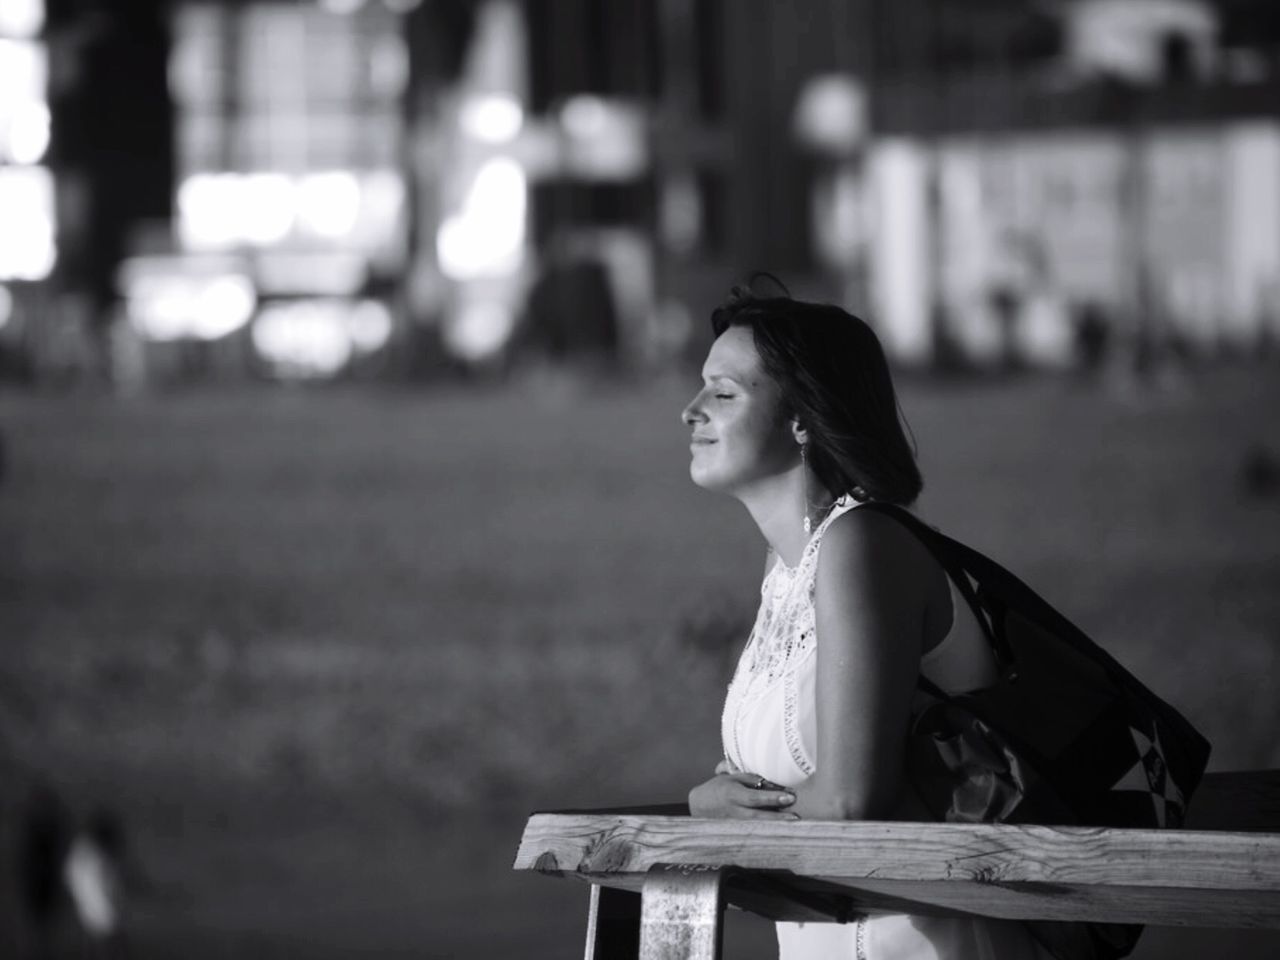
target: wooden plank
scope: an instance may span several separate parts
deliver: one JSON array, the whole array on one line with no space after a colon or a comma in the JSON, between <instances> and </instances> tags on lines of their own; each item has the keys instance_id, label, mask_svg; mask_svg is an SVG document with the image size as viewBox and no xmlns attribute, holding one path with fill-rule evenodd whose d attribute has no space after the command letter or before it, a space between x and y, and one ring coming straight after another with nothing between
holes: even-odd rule
<instances>
[{"instance_id":1,"label":"wooden plank","mask_svg":"<svg viewBox=\"0 0 1280 960\"><path fill-rule=\"evenodd\" d=\"M770 916L792 919L792 892L823 896L846 907L930 913L967 912L1018 919L1098 920L1229 927L1280 927L1280 834L883 822L797 822L700 820L691 818L544 814L529 819L514 867L573 875L635 890L647 870L659 863L730 867L771 874L778 887ZM813 900L803 906L812 919ZM739 902L730 888L729 902Z\"/></svg>"},{"instance_id":2,"label":"wooden plank","mask_svg":"<svg viewBox=\"0 0 1280 960\"><path fill-rule=\"evenodd\" d=\"M787 870L803 876L834 876L917 881L952 880L994 884L1022 883L1181 887L1193 876L1198 889L1280 891L1280 834L1239 834L1203 831L1168 831L1015 825L934 824L873 821L746 821L681 818L550 814L530 817L514 868L592 874L641 872L661 863L735 866L760 870Z\"/></svg>"},{"instance_id":3,"label":"wooden plank","mask_svg":"<svg viewBox=\"0 0 1280 960\"><path fill-rule=\"evenodd\" d=\"M1018 919L1100 920L1223 927L1280 927L1280 771L1209 774L1195 796L1188 823L1194 830L1173 832L892 823L838 823L759 824L740 821L694 821L680 805L536 815L529 821L515 867L596 879L612 888L639 891L646 870L656 862L740 866L725 890L730 903L775 919L848 919L860 910L948 914L959 912Z\"/></svg>"}]
</instances>

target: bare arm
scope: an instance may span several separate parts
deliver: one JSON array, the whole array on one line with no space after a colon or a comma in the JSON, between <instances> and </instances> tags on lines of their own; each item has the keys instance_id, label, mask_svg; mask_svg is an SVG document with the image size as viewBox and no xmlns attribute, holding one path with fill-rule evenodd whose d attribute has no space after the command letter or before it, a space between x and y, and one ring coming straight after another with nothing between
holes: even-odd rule
<instances>
[{"instance_id":1,"label":"bare arm","mask_svg":"<svg viewBox=\"0 0 1280 960\"><path fill-rule=\"evenodd\" d=\"M816 683L817 717L816 773L796 790L797 800L791 809L805 819L889 819L902 789L904 745L923 642L926 576L921 564L919 547L901 525L882 515L856 510L834 522L823 536L816 578L817 665Z\"/></svg>"}]
</instances>

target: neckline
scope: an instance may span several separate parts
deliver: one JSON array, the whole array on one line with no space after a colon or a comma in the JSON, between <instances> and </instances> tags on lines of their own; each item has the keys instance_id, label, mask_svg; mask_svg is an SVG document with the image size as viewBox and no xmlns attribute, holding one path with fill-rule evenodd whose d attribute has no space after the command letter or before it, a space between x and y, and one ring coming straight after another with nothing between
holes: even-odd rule
<instances>
[{"instance_id":1,"label":"neckline","mask_svg":"<svg viewBox=\"0 0 1280 960\"><path fill-rule=\"evenodd\" d=\"M773 569L781 569L789 576L794 575L803 565L808 555L815 547L819 540L821 535L833 520L864 502L856 499L849 493L845 493L836 499L821 522L813 530L803 548L800 557L794 566L788 565L783 557L775 551L776 560Z\"/></svg>"}]
</instances>

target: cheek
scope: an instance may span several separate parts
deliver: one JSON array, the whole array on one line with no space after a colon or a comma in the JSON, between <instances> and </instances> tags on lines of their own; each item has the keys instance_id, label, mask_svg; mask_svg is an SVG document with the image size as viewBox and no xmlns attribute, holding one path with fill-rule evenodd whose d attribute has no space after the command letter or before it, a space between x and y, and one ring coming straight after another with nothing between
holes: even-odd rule
<instances>
[{"instance_id":1,"label":"cheek","mask_svg":"<svg viewBox=\"0 0 1280 960\"><path fill-rule=\"evenodd\" d=\"M782 468L794 453L794 443L785 425L765 410L742 419L733 432L735 452L742 461L764 469Z\"/></svg>"},{"instance_id":2,"label":"cheek","mask_svg":"<svg viewBox=\"0 0 1280 960\"><path fill-rule=\"evenodd\" d=\"M787 419L779 415L776 408L757 410L751 419L750 430L761 453L771 456L793 452L792 448L796 446Z\"/></svg>"}]
</instances>

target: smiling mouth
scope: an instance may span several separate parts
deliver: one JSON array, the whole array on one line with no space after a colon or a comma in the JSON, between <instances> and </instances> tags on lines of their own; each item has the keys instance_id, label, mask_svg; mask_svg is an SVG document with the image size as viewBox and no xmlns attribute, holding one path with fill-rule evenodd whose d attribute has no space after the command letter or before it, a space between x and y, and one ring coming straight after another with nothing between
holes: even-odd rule
<instances>
[{"instance_id":1,"label":"smiling mouth","mask_svg":"<svg viewBox=\"0 0 1280 960\"><path fill-rule=\"evenodd\" d=\"M693 446L709 445L715 443L715 440L704 438L695 437L691 438L690 445Z\"/></svg>"}]
</instances>

